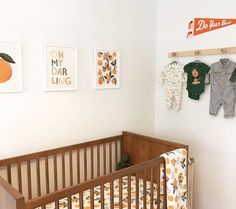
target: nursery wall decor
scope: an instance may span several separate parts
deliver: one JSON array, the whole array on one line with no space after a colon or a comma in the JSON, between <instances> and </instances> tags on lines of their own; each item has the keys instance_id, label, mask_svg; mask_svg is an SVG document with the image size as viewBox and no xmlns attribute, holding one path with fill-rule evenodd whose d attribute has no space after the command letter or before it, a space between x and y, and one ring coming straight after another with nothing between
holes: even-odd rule
<instances>
[{"instance_id":1,"label":"nursery wall decor","mask_svg":"<svg viewBox=\"0 0 236 209\"><path fill-rule=\"evenodd\" d=\"M77 52L77 48L75 47L60 46L50 45L46 45L45 48L45 53L46 75L46 91L57 91L72 90L76 90L77 88L77 84L78 80L77 75L78 66L77 68L78 63Z\"/></svg>"},{"instance_id":2,"label":"nursery wall decor","mask_svg":"<svg viewBox=\"0 0 236 209\"><path fill-rule=\"evenodd\" d=\"M236 24L236 19L230 19L212 18L194 18L194 20L191 20L188 25L188 29L187 38L190 38L194 36L202 34L208 32L225 27L235 24Z\"/></svg>"},{"instance_id":3,"label":"nursery wall decor","mask_svg":"<svg viewBox=\"0 0 236 209\"><path fill-rule=\"evenodd\" d=\"M95 49L94 52L94 88L97 89L104 89L119 88L119 78L120 64L119 66L120 59L120 55L119 50L115 49Z\"/></svg>"},{"instance_id":4,"label":"nursery wall decor","mask_svg":"<svg viewBox=\"0 0 236 209\"><path fill-rule=\"evenodd\" d=\"M0 42L0 93L15 92L21 92L22 90L22 84L21 53L21 47L19 43L9 42Z\"/></svg>"}]
</instances>

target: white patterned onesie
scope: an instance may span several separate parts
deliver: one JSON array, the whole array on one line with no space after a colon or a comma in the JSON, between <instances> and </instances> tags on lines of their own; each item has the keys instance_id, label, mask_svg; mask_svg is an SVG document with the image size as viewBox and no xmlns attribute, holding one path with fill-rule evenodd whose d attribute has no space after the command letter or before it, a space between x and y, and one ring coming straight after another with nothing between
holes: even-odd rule
<instances>
[{"instance_id":1,"label":"white patterned onesie","mask_svg":"<svg viewBox=\"0 0 236 209\"><path fill-rule=\"evenodd\" d=\"M165 85L166 101L168 108L170 109L174 107L175 107L175 110L179 110L181 106L182 95L183 89L183 83L186 82L186 77L184 73L183 66L183 65L175 61L167 65L165 70L161 72L160 81L161 84Z\"/></svg>"}]
</instances>

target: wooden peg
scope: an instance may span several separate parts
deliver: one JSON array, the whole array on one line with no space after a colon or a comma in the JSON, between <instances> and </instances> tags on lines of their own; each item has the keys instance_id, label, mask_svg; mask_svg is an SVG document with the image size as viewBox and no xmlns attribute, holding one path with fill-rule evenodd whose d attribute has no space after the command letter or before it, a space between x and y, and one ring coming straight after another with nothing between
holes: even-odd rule
<instances>
[{"instance_id":1,"label":"wooden peg","mask_svg":"<svg viewBox=\"0 0 236 209\"><path fill-rule=\"evenodd\" d=\"M196 55L199 55L200 53L200 51L194 51L195 56Z\"/></svg>"},{"instance_id":2,"label":"wooden peg","mask_svg":"<svg viewBox=\"0 0 236 209\"><path fill-rule=\"evenodd\" d=\"M172 52L171 56L174 57L178 54L176 52Z\"/></svg>"},{"instance_id":3,"label":"wooden peg","mask_svg":"<svg viewBox=\"0 0 236 209\"><path fill-rule=\"evenodd\" d=\"M223 48L220 50L222 54L226 53L227 51L227 49L225 48Z\"/></svg>"}]
</instances>

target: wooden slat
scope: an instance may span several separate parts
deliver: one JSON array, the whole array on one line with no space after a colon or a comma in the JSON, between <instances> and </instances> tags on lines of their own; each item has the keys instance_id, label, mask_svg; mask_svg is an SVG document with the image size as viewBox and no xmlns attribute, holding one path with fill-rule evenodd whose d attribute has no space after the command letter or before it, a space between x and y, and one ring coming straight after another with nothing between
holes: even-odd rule
<instances>
[{"instance_id":1,"label":"wooden slat","mask_svg":"<svg viewBox=\"0 0 236 209\"><path fill-rule=\"evenodd\" d=\"M104 173L102 174L106 175L106 144L103 144L103 161Z\"/></svg>"},{"instance_id":2,"label":"wooden slat","mask_svg":"<svg viewBox=\"0 0 236 209\"><path fill-rule=\"evenodd\" d=\"M11 184L12 183L11 172L11 165L7 165L7 171L8 183Z\"/></svg>"},{"instance_id":3,"label":"wooden slat","mask_svg":"<svg viewBox=\"0 0 236 209\"><path fill-rule=\"evenodd\" d=\"M18 175L18 188L20 193L22 193L22 178L21 167L21 163L18 163L17 165L17 169L18 173L17 171Z\"/></svg>"},{"instance_id":4,"label":"wooden slat","mask_svg":"<svg viewBox=\"0 0 236 209\"><path fill-rule=\"evenodd\" d=\"M122 178L119 178L119 209L122 209L123 207L123 185Z\"/></svg>"},{"instance_id":5,"label":"wooden slat","mask_svg":"<svg viewBox=\"0 0 236 209\"><path fill-rule=\"evenodd\" d=\"M154 175L154 169L152 166L150 173L151 177L149 178L151 178L150 185L150 209L152 209L154 205L153 202L153 195L154 183L153 179Z\"/></svg>"},{"instance_id":6,"label":"wooden slat","mask_svg":"<svg viewBox=\"0 0 236 209\"><path fill-rule=\"evenodd\" d=\"M97 145L97 176L100 177L100 145Z\"/></svg>"},{"instance_id":7,"label":"wooden slat","mask_svg":"<svg viewBox=\"0 0 236 209\"><path fill-rule=\"evenodd\" d=\"M72 157L72 151L70 151L69 154L69 163L70 177L70 186L74 185L73 184L73 166L72 162L73 164Z\"/></svg>"},{"instance_id":8,"label":"wooden slat","mask_svg":"<svg viewBox=\"0 0 236 209\"><path fill-rule=\"evenodd\" d=\"M67 196L68 208L68 209L72 209L72 205L71 196L69 196L68 198Z\"/></svg>"},{"instance_id":9,"label":"wooden slat","mask_svg":"<svg viewBox=\"0 0 236 209\"><path fill-rule=\"evenodd\" d=\"M38 157L36 160L36 165L37 179L37 190L38 196L41 196L41 182L40 175L41 177L40 166L40 160Z\"/></svg>"},{"instance_id":10,"label":"wooden slat","mask_svg":"<svg viewBox=\"0 0 236 209\"><path fill-rule=\"evenodd\" d=\"M227 54L235 54L236 52L236 47L226 47L224 48L220 48L204 49L193 50L179 51L169 52L168 55L170 57L186 57L200 55L200 56L205 55L210 55Z\"/></svg>"},{"instance_id":11,"label":"wooden slat","mask_svg":"<svg viewBox=\"0 0 236 209\"><path fill-rule=\"evenodd\" d=\"M104 197L104 187L103 183L100 187L101 193L101 208L104 209L105 204Z\"/></svg>"},{"instance_id":12,"label":"wooden slat","mask_svg":"<svg viewBox=\"0 0 236 209\"><path fill-rule=\"evenodd\" d=\"M146 183L146 170L144 170L143 173L144 174L143 177L143 200L144 204L143 202L144 207L142 208L146 209L147 207L147 198Z\"/></svg>"},{"instance_id":13,"label":"wooden slat","mask_svg":"<svg viewBox=\"0 0 236 209\"><path fill-rule=\"evenodd\" d=\"M62 185L64 189L66 187L66 183L65 180L66 182L65 178L66 180L65 173L65 153L60 154L62 155Z\"/></svg>"},{"instance_id":14,"label":"wooden slat","mask_svg":"<svg viewBox=\"0 0 236 209\"><path fill-rule=\"evenodd\" d=\"M132 176L128 175L128 209L131 209L131 177Z\"/></svg>"},{"instance_id":15,"label":"wooden slat","mask_svg":"<svg viewBox=\"0 0 236 209\"><path fill-rule=\"evenodd\" d=\"M90 191L90 203L91 207L89 208L94 209L94 188L91 188Z\"/></svg>"},{"instance_id":16,"label":"wooden slat","mask_svg":"<svg viewBox=\"0 0 236 209\"><path fill-rule=\"evenodd\" d=\"M114 184L112 180L110 183L110 208L113 209L114 207Z\"/></svg>"},{"instance_id":17,"label":"wooden slat","mask_svg":"<svg viewBox=\"0 0 236 209\"><path fill-rule=\"evenodd\" d=\"M83 192L80 192L79 195L79 203L80 209L84 209L83 204Z\"/></svg>"},{"instance_id":18,"label":"wooden slat","mask_svg":"<svg viewBox=\"0 0 236 209\"><path fill-rule=\"evenodd\" d=\"M161 176L160 173L161 171L160 166L158 163L156 167L157 173L157 205L159 209L160 207L160 193L161 189L160 184L161 178L160 180Z\"/></svg>"},{"instance_id":19,"label":"wooden slat","mask_svg":"<svg viewBox=\"0 0 236 209\"><path fill-rule=\"evenodd\" d=\"M46 209L46 205L42 205L41 207L42 209Z\"/></svg>"},{"instance_id":20,"label":"wooden slat","mask_svg":"<svg viewBox=\"0 0 236 209\"><path fill-rule=\"evenodd\" d=\"M116 166L118 162L118 144L117 146L118 142L119 141L115 141L115 169L116 171Z\"/></svg>"},{"instance_id":21,"label":"wooden slat","mask_svg":"<svg viewBox=\"0 0 236 209\"><path fill-rule=\"evenodd\" d=\"M49 193L49 167L48 160L48 156L46 156L45 159L45 165L46 179L46 193Z\"/></svg>"},{"instance_id":22,"label":"wooden slat","mask_svg":"<svg viewBox=\"0 0 236 209\"><path fill-rule=\"evenodd\" d=\"M57 155L54 155L54 188L56 192L58 189L58 184L57 169Z\"/></svg>"},{"instance_id":23,"label":"wooden slat","mask_svg":"<svg viewBox=\"0 0 236 209\"><path fill-rule=\"evenodd\" d=\"M116 136L93 141L89 140L89 142L62 147L54 149L42 151L43 152L38 152L30 154L19 156L11 158L0 160L0 167L3 166L5 166L11 164L16 164L19 162L20 162L37 159L38 158L43 158L46 156L51 156L57 154L59 154L75 150L82 149L86 147L88 147L95 146L100 144L101 145L105 143L108 143L112 141L120 140L123 137L120 135Z\"/></svg>"},{"instance_id":24,"label":"wooden slat","mask_svg":"<svg viewBox=\"0 0 236 209\"><path fill-rule=\"evenodd\" d=\"M90 149L90 153L91 157L90 155L91 159L91 177L93 180L94 176L94 159L93 154L94 156L93 151L94 153L93 147L93 145Z\"/></svg>"},{"instance_id":25,"label":"wooden slat","mask_svg":"<svg viewBox=\"0 0 236 209\"><path fill-rule=\"evenodd\" d=\"M137 172L136 175L136 209L139 209L139 176Z\"/></svg>"},{"instance_id":26,"label":"wooden slat","mask_svg":"<svg viewBox=\"0 0 236 209\"><path fill-rule=\"evenodd\" d=\"M84 148L84 176L86 182L87 180L87 150L88 149Z\"/></svg>"},{"instance_id":27,"label":"wooden slat","mask_svg":"<svg viewBox=\"0 0 236 209\"><path fill-rule=\"evenodd\" d=\"M113 172L112 171L112 142L110 142L109 145L109 173Z\"/></svg>"},{"instance_id":28,"label":"wooden slat","mask_svg":"<svg viewBox=\"0 0 236 209\"><path fill-rule=\"evenodd\" d=\"M60 209L59 206L59 201L55 201L55 209Z\"/></svg>"},{"instance_id":29,"label":"wooden slat","mask_svg":"<svg viewBox=\"0 0 236 209\"><path fill-rule=\"evenodd\" d=\"M80 149L77 149L77 183L80 183Z\"/></svg>"},{"instance_id":30,"label":"wooden slat","mask_svg":"<svg viewBox=\"0 0 236 209\"><path fill-rule=\"evenodd\" d=\"M27 161L27 170L28 184L28 198L31 199L32 197L32 184L31 169L31 161Z\"/></svg>"}]
</instances>

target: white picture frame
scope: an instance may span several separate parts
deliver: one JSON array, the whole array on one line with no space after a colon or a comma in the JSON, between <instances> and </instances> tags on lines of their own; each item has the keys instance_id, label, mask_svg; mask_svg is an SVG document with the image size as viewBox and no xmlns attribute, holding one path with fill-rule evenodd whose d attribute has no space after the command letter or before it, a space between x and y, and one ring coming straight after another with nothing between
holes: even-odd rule
<instances>
[{"instance_id":1,"label":"white picture frame","mask_svg":"<svg viewBox=\"0 0 236 209\"><path fill-rule=\"evenodd\" d=\"M19 42L18 42L17 42L0 41L0 93L15 93L22 92L23 90L22 68L21 45Z\"/></svg>"},{"instance_id":2,"label":"white picture frame","mask_svg":"<svg viewBox=\"0 0 236 209\"><path fill-rule=\"evenodd\" d=\"M49 44L45 44L44 48L45 66L45 91L76 91L78 88L78 47L59 45Z\"/></svg>"},{"instance_id":3,"label":"white picture frame","mask_svg":"<svg viewBox=\"0 0 236 209\"><path fill-rule=\"evenodd\" d=\"M95 48L94 51L94 67L93 71L94 77L94 83L93 85L94 89L116 89L120 88L120 50L118 49ZM114 63L112 64L115 60L116 64L114 66Z\"/></svg>"}]
</instances>

